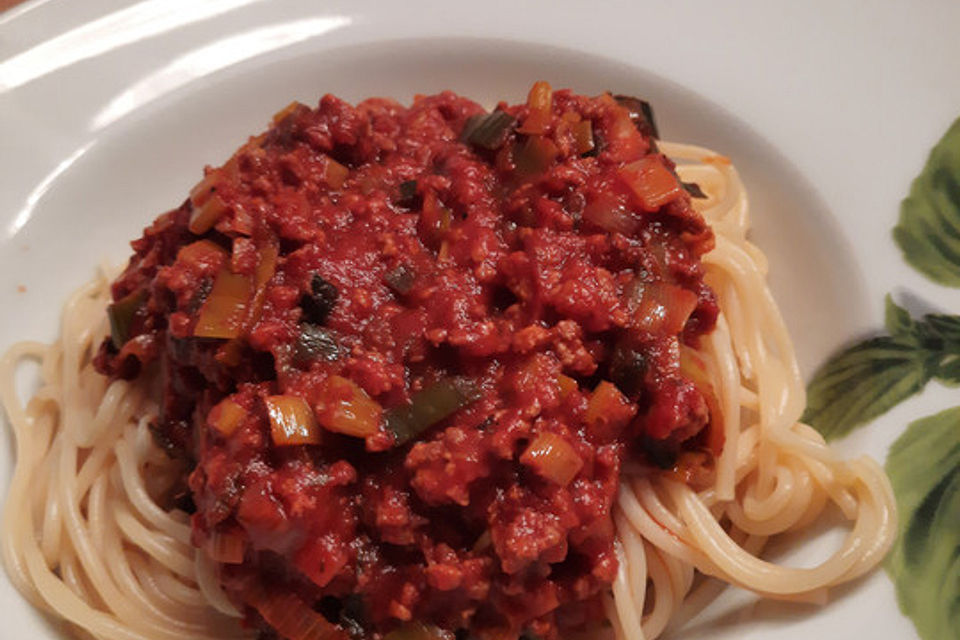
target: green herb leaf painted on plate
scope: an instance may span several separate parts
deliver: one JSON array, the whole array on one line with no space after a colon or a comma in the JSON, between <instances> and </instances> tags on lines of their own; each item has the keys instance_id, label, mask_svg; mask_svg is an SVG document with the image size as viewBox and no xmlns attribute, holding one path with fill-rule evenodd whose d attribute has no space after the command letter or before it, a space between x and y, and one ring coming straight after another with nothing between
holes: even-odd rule
<instances>
[{"instance_id":1,"label":"green herb leaf painted on plate","mask_svg":"<svg viewBox=\"0 0 960 640\"><path fill-rule=\"evenodd\" d=\"M932 150L924 168L912 184L910 192L906 199L902 202L899 221L893 232L894 238L901 249L907 262L931 279L947 286L960 287L960 119L958 119Z\"/></svg>"},{"instance_id":2,"label":"green herb leaf painted on plate","mask_svg":"<svg viewBox=\"0 0 960 640\"><path fill-rule=\"evenodd\" d=\"M889 335L874 337L853 345L836 354L819 369L808 387L808 404L803 418L829 440L838 437L884 413L900 402L919 392L933 378L949 385L960 384L960 316L928 315L919 320L914 319L887 296L885 322Z\"/></svg>"},{"instance_id":3,"label":"green herb leaf painted on plate","mask_svg":"<svg viewBox=\"0 0 960 640\"><path fill-rule=\"evenodd\" d=\"M895 493L899 515L898 537L885 566L895 584L901 610L912 619L923 640L955 640L960 629L960 406L913 422L891 448L885 465Z\"/></svg>"}]
</instances>

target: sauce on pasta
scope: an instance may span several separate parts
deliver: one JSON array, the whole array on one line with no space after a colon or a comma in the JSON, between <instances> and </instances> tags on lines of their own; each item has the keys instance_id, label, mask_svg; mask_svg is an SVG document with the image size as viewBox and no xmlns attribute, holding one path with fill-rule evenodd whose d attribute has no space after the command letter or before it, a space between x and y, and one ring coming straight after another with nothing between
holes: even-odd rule
<instances>
[{"instance_id":1,"label":"sauce on pasta","mask_svg":"<svg viewBox=\"0 0 960 640\"><path fill-rule=\"evenodd\" d=\"M293 103L265 134L252 138L222 167L210 169L183 206L160 217L134 245L135 256L112 287L113 335L104 341L96 362L103 373L129 377L158 368L163 394L153 433L172 455L188 460L194 543L220 564L225 592L258 624L270 626L277 593L290 594L284 605L321 609L340 627L359 626L364 636L387 633L412 621L492 639L530 633L549 640L603 619L602 599L617 573L612 512L624 457L694 476L705 487L723 440L711 387L688 376L679 350L713 328L718 309L699 259L714 239L666 157L658 152L644 116L606 94L590 99L538 83L524 105L500 105L491 113L453 93L419 98L408 108L382 98L351 105L328 94L315 110Z\"/></svg>"},{"instance_id":2,"label":"sauce on pasta","mask_svg":"<svg viewBox=\"0 0 960 640\"><path fill-rule=\"evenodd\" d=\"M101 640L207 640L254 637L296 640L502 640L589 637L650 640L692 617L728 583L770 598L825 603L830 587L862 576L882 560L897 528L892 493L882 469L867 457L844 461L799 419L806 399L789 335L765 282L766 258L749 240L748 196L731 161L706 148L660 141L648 104L623 96L583 97L540 82L518 106L501 103L492 112L450 92L415 99L409 108L382 98L353 105L326 95L315 110L294 102L220 167L208 168L183 205L158 217L133 244L134 254L122 274L101 274L66 302L56 343L16 343L0 360L0 397L16 437L16 465L2 520L2 556L10 579L27 600ZM829 507L850 523L840 548L812 568L781 567L760 557L770 537L807 528ZM40 387L25 405L16 391L16 370L28 358L41 361Z\"/></svg>"}]
</instances>

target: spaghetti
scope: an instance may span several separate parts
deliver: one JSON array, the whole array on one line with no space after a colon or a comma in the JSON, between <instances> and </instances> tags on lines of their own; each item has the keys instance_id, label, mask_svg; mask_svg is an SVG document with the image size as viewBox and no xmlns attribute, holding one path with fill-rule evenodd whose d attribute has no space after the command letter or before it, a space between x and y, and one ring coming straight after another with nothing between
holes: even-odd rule
<instances>
[{"instance_id":1,"label":"spaghetti","mask_svg":"<svg viewBox=\"0 0 960 640\"><path fill-rule=\"evenodd\" d=\"M805 405L805 395L790 338L766 284L766 259L747 239L749 218L748 199L733 165L710 150L686 144L662 143L663 151L681 163L677 170L683 179L697 182L710 197L699 206L717 236L717 247L705 257L709 282L719 296L722 315L702 354L723 404L726 440L714 487L700 493L662 475L637 474L622 481L616 517L620 568L608 609L621 638L656 638L669 624L675 626L692 617L716 592L715 585L703 580L693 591L697 572L770 598L825 602L828 588L863 575L881 561L894 540L896 520L892 491L882 468L867 456L853 461L840 460L816 431L798 421ZM854 524L841 548L813 569L797 569L774 565L757 557L771 536L803 528L813 522L831 502Z\"/></svg>"},{"instance_id":2,"label":"spaghetti","mask_svg":"<svg viewBox=\"0 0 960 640\"><path fill-rule=\"evenodd\" d=\"M804 393L789 336L765 283L766 260L746 238L749 225L747 198L733 165L709 149L661 142L661 150L677 162L681 179L698 183L708 197L695 205L716 235L716 247L704 256L708 283L716 292L721 312L716 326L696 352L685 346L687 360L699 363L719 400L724 439L712 486L698 492L672 474L628 462L622 471L615 511L617 575L603 604L619 639L652 639L690 618L716 594L718 583L732 584L771 598L824 602L827 588L860 576L878 564L892 543L896 523L890 487L879 465L868 459L841 461L812 428L797 422L804 405ZM100 639L241 638L252 633L239 625L240 612L221 589L217 565L192 545L189 516L174 506L173 494L185 470L182 462L171 460L155 443L147 424L158 415L156 380L147 374L132 382L104 377L93 368L94 351L109 330L104 311L111 299L106 272L76 293L64 309L59 340L52 346L27 342L13 346L0 363L0 393L17 441L17 464L3 513L3 557L10 579L31 603L64 619L75 632ZM841 548L816 568L798 569L773 565L758 557L769 538L810 525L831 502L854 524ZM24 360L40 361L42 384L26 405L20 401L14 379Z\"/></svg>"}]
</instances>

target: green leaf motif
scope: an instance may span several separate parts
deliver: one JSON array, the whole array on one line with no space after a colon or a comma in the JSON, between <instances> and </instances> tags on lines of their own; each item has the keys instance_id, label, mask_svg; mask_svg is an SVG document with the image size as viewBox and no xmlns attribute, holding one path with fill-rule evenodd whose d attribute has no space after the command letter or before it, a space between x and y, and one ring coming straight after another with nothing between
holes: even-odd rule
<instances>
[{"instance_id":1,"label":"green leaf motif","mask_svg":"<svg viewBox=\"0 0 960 640\"><path fill-rule=\"evenodd\" d=\"M888 294L885 300L885 326L888 332L892 335L907 335L912 334L915 330L915 324L906 309L900 307L893 302L892 297Z\"/></svg>"},{"instance_id":2,"label":"green leaf motif","mask_svg":"<svg viewBox=\"0 0 960 640\"><path fill-rule=\"evenodd\" d=\"M931 314L924 317L924 320L937 335L941 337L949 348L955 349L960 348L960 316L941 314Z\"/></svg>"},{"instance_id":3,"label":"green leaf motif","mask_svg":"<svg viewBox=\"0 0 960 640\"><path fill-rule=\"evenodd\" d=\"M936 357L922 349L912 339L882 336L859 343L835 355L819 370L808 388L808 401L803 420L815 428L828 440L845 435L851 430L882 414L900 402L920 391L933 376L936 368Z\"/></svg>"},{"instance_id":4,"label":"green leaf motif","mask_svg":"<svg viewBox=\"0 0 960 640\"><path fill-rule=\"evenodd\" d=\"M890 335L875 337L856 344L834 355L819 369L808 387L808 401L803 420L814 427L828 440L846 435L854 428L870 421L921 390L932 378L948 385L960 385L960 316L928 315L921 320L915 320L888 296L886 302L885 324Z\"/></svg>"},{"instance_id":5,"label":"green leaf motif","mask_svg":"<svg viewBox=\"0 0 960 640\"><path fill-rule=\"evenodd\" d=\"M901 249L907 262L931 279L947 286L960 287L960 119L958 119L932 150L924 168L912 184L910 192L906 199L902 202L899 221L893 232L894 238Z\"/></svg>"},{"instance_id":6,"label":"green leaf motif","mask_svg":"<svg viewBox=\"0 0 960 640\"><path fill-rule=\"evenodd\" d=\"M960 406L914 422L891 447L886 466L896 497L899 515L898 537L885 566L895 584L901 610L912 619L923 640L956 640L960 624Z\"/></svg>"}]
</instances>

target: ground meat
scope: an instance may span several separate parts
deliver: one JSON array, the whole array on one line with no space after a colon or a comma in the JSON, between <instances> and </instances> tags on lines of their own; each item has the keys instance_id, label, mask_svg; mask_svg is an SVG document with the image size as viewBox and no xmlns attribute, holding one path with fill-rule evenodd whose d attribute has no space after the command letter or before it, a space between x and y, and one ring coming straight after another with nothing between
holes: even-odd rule
<instances>
[{"instance_id":1,"label":"ground meat","mask_svg":"<svg viewBox=\"0 0 960 640\"><path fill-rule=\"evenodd\" d=\"M684 450L718 454L704 386L685 378L681 351L715 326L717 302L704 281L700 256L712 246L712 235L653 142L611 96L586 97L536 84L526 104L498 106L494 113L452 92L417 98L410 107L377 98L354 105L326 95L315 110L295 103L278 114L268 132L251 139L222 167L210 168L182 206L160 217L134 244L131 263L113 285L114 334L101 348L95 363L106 375L159 375L161 413L152 430L172 454L186 459L194 505L193 542L221 564L221 580L228 595L245 610L249 624L286 636L275 602L323 613L334 635L379 638L416 620L449 633L463 630L478 638L515 638L526 632L550 640L598 623L616 568L612 511L624 456L662 465Z\"/></svg>"}]
</instances>

